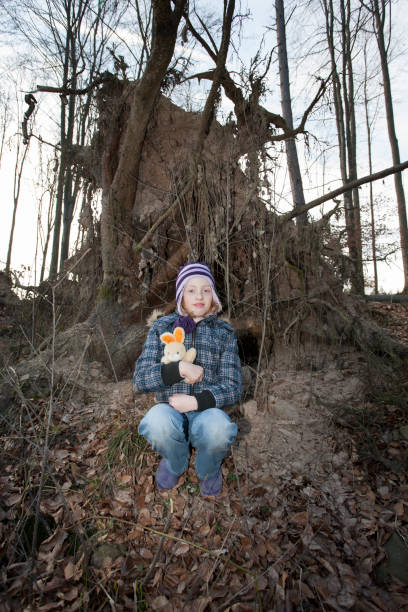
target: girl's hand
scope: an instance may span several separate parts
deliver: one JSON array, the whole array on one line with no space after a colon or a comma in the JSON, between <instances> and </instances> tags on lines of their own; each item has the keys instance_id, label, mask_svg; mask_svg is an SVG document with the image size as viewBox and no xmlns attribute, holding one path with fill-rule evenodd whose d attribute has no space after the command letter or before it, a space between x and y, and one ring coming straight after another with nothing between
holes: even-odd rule
<instances>
[{"instance_id":1,"label":"girl's hand","mask_svg":"<svg viewBox=\"0 0 408 612\"><path fill-rule=\"evenodd\" d=\"M173 394L168 401L171 406L180 413L184 413L197 410L198 406L197 399L193 396L182 394Z\"/></svg>"},{"instance_id":2,"label":"girl's hand","mask_svg":"<svg viewBox=\"0 0 408 612\"><path fill-rule=\"evenodd\" d=\"M180 361L179 364L179 372L180 374L188 384L194 384L203 380L204 372L202 367L188 362Z\"/></svg>"}]
</instances>

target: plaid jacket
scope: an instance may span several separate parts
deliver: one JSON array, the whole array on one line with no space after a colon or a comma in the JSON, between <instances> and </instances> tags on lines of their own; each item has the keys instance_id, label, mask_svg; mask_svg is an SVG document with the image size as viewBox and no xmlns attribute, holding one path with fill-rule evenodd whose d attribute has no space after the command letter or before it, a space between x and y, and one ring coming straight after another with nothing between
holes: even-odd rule
<instances>
[{"instance_id":1,"label":"plaid jacket","mask_svg":"<svg viewBox=\"0 0 408 612\"><path fill-rule=\"evenodd\" d=\"M195 394L196 395L208 390L215 398L215 407L219 408L239 402L242 391L242 376L236 337L232 328L229 324L212 315L199 322L194 332L186 334L184 344L187 350L194 345L197 351L197 356L194 363L203 367L204 371L204 380L191 386L183 381L167 386L163 382L161 357L163 356L164 345L160 340L160 335L166 331L173 331L173 324L178 315L174 313L155 320L149 331L141 353L136 363L133 382L138 391L147 393L156 392L156 398L158 402L166 402L173 393Z\"/></svg>"}]
</instances>

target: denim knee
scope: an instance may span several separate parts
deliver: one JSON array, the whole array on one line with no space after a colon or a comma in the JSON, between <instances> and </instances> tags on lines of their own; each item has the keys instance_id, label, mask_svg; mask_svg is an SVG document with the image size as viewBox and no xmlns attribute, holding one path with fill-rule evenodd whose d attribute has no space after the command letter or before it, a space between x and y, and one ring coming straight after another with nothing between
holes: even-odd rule
<instances>
[{"instance_id":1,"label":"denim knee","mask_svg":"<svg viewBox=\"0 0 408 612\"><path fill-rule=\"evenodd\" d=\"M204 446L215 449L224 448L233 443L238 429L236 424L232 422L226 413L220 409L214 408L210 408L197 415L191 427L191 438L194 446Z\"/></svg>"},{"instance_id":2,"label":"denim knee","mask_svg":"<svg viewBox=\"0 0 408 612\"><path fill-rule=\"evenodd\" d=\"M176 412L169 404L164 403L160 403L153 406L142 419L139 425L138 430L139 434L143 435L149 442L158 441L163 441L170 438L172 439L180 437L181 440L184 435L182 415Z\"/></svg>"}]
</instances>

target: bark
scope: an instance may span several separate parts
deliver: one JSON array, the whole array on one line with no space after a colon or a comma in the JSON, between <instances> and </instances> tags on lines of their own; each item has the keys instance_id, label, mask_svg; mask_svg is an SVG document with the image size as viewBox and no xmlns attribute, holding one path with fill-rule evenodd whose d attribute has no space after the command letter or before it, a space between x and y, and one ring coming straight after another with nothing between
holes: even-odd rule
<instances>
[{"instance_id":1,"label":"bark","mask_svg":"<svg viewBox=\"0 0 408 612\"><path fill-rule=\"evenodd\" d=\"M357 179L357 141L354 92L354 79L352 57L353 48L351 27L351 11L350 0L340 0L341 4L342 28L342 55L343 67L342 74L345 115L347 162L348 172L348 181L353 181ZM359 294L364 294L364 280L362 260L362 251L361 228L359 193L357 188L351 192L351 205L347 213L348 221L346 225L350 255L354 263L355 270L352 281L354 293Z\"/></svg>"},{"instance_id":2,"label":"bark","mask_svg":"<svg viewBox=\"0 0 408 612\"><path fill-rule=\"evenodd\" d=\"M388 55L385 40L385 32L386 4L385 0L371 0L371 8L375 22L375 29L377 42L380 55L382 75L383 79L384 96L388 133L391 149L393 163L396 167L400 162L399 146L396 132L393 109L393 103L389 70L388 63ZM406 204L405 195L402 180L402 176L399 172L394 175L395 192L397 200L399 221L401 250L404 276L404 287L403 292L408 294L408 230Z\"/></svg>"},{"instance_id":3,"label":"bark","mask_svg":"<svg viewBox=\"0 0 408 612\"><path fill-rule=\"evenodd\" d=\"M367 47L365 43L364 50L364 64L365 68L364 87L364 99L365 115L367 135L367 141L369 170L369 174L372 174L372 139L371 122L369 114L368 81ZM369 182L369 200L370 214L371 236L371 248L373 265L374 281L374 291L376 295L378 292L378 281L377 258L376 238L375 221L374 201L373 192L373 184Z\"/></svg>"},{"instance_id":4,"label":"bark","mask_svg":"<svg viewBox=\"0 0 408 612\"><path fill-rule=\"evenodd\" d=\"M55 212L53 238L49 275L51 279L57 275L58 267L60 248L60 239L63 203L65 178L67 166L66 123L66 106L62 97L60 100L60 139L61 152L59 164L59 170L57 182ZM67 28L65 39L63 69L63 73L62 77L63 87L67 87L69 74L69 44L70 40L69 31Z\"/></svg>"},{"instance_id":5,"label":"bark","mask_svg":"<svg viewBox=\"0 0 408 612\"><path fill-rule=\"evenodd\" d=\"M339 161L342 180L344 184L354 181L357 177L356 148L356 136L354 106L354 91L353 74L351 57L350 8L349 0L340 0L341 18L342 71L339 73L337 60L334 28L335 24L335 11L332 0L322 0L326 24L326 34L332 70L334 103L339 151ZM362 262L361 228L359 203L357 190L344 192L344 206L346 226L347 242L350 257L353 263L352 287L355 294L364 294L364 284Z\"/></svg>"},{"instance_id":6,"label":"bark","mask_svg":"<svg viewBox=\"0 0 408 612\"><path fill-rule=\"evenodd\" d=\"M305 110L299 123L295 128L290 128L284 117L265 108L259 102L259 96L254 90L246 99L241 88L237 86L226 68L223 69L221 77L221 83L226 95L234 105L234 111L237 118L239 156L249 153L254 149L260 150L265 143L283 141L305 132L306 123L311 112L323 95L331 75L327 79L323 80L314 98ZM202 46L215 63L217 63L217 54L201 35L196 31L193 25L187 17L186 22L189 29L192 34ZM215 69L189 76L188 80L195 79L201 79L214 80ZM276 135L276 130L280 130L282 132Z\"/></svg>"},{"instance_id":7,"label":"bark","mask_svg":"<svg viewBox=\"0 0 408 612\"><path fill-rule=\"evenodd\" d=\"M275 0L278 48L279 70L281 96L282 114L289 128L293 131L293 122L288 61L287 54L285 17L283 0ZM301 173L298 158L295 138L290 137L285 141L286 153L292 194L294 209L297 210L305 205ZM297 217L299 223L304 226L308 221L306 212Z\"/></svg>"},{"instance_id":8,"label":"bark","mask_svg":"<svg viewBox=\"0 0 408 612\"><path fill-rule=\"evenodd\" d=\"M374 302L397 303L408 303L408 295L394 294L387 295L377 294L373 294L364 296L364 301Z\"/></svg>"},{"instance_id":9,"label":"bark","mask_svg":"<svg viewBox=\"0 0 408 612\"><path fill-rule=\"evenodd\" d=\"M61 247L59 266L59 272L63 269L64 260L68 259L70 232L78 186L76 181L74 186L72 164L68 163L66 164L63 188L63 215ZM72 146L74 138L74 134L76 109L76 96L71 94L68 99L68 113L66 134L64 134L64 145L69 150ZM75 90L77 83L77 72L78 60L76 54L75 42L74 35L70 27L69 29L69 48L66 50L69 56L69 62L71 77L70 82Z\"/></svg>"},{"instance_id":10,"label":"bark","mask_svg":"<svg viewBox=\"0 0 408 612\"><path fill-rule=\"evenodd\" d=\"M24 151L21 159L19 159L20 147L19 141L17 145L16 158L14 172L13 201L13 211L9 239L5 272L7 276L10 274L11 259L17 211L20 196L21 186L21 182L24 165L29 148L29 143L24 147Z\"/></svg>"},{"instance_id":11,"label":"bark","mask_svg":"<svg viewBox=\"0 0 408 612\"><path fill-rule=\"evenodd\" d=\"M135 197L143 145L149 120L160 90L161 83L173 55L179 23L186 5L186 0L177 0L172 12L170 0L154 0L153 5L153 18L155 35L151 52L143 75L137 85L130 102L130 113L118 153L117 166L112 179L110 172L110 160L105 153L103 161L104 167L101 224L103 282L109 294L115 286L119 270L115 264L115 251L130 223Z\"/></svg>"},{"instance_id":12,"label":"bark","mask_svg":"<svg viewBox=\"0 0 408 612\"><path fill-rule=\"evenodd\" d=\"M201 154L205 140L209 132L214 115L216 100L225 68L229 45L230 44L232 20L234 15L235 5L235 0L229 0L227 8L224 14L222 37L220 48L216 60L216 66L213 77L212 84L203 112L200 126L194 150L194 155L197 162Z\"/></svg>"}]
</instances>

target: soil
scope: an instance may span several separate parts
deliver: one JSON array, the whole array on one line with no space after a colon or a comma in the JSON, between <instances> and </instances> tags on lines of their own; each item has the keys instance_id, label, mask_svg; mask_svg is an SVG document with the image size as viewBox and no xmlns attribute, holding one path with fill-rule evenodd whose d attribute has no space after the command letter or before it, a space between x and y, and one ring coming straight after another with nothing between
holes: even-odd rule
<instances>
[{"instance_id":1,"label":"soil","mask_svg":"<svg viewBox=\"0 0 408 612\"><path fill-rule=\"evenodd\" d=\"M282 355L262 371L256 397L230 410L231 417L239 423L239 436L223 466L224 486L220 498L202 498L192 463L173 491L157 492L153 480L159 459L137 435L137 423L154 401L153 396L134 395L130 379L113 384L98 363L86 364L86 376L77 375L74 382L55 401L51 425L49 469L54 475L42 492L41 511L49 530L40 540L35 568L30 565L31 542L24 545L40 479L41 454L29 443L41 439L40 427L47 414L47 402L34 399L20 409L20 423L26 423L24 433L17 427L14 437L3 431L3 444L0 515L3 597L0 610L146 610L237 610L408 610L403 574L387 571L392 554L386 546L396 537L404 553L408 529L408 486L406 478L407 439L403 436L408 419L406 410L389 401L378 405L367 399L368 382L364 359L348 347L339 347L335 350L311 349L294 363ZM401 305L375 305L376 313L402 341L405 335L399 320ZM39 421L27 426L27 413L35 407ZM253 370L246 366L245 379L253 379Z\"/></svg>"}]
</instances>

